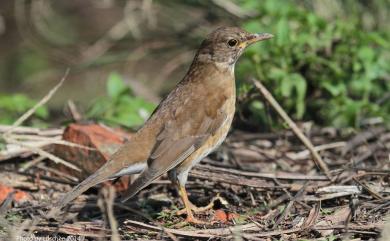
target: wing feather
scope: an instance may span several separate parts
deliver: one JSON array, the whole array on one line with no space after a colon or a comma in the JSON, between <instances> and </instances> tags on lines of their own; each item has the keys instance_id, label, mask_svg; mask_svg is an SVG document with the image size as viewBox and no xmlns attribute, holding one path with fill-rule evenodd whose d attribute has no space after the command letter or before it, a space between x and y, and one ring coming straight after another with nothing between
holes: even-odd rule
<instances>
[{"instance_id":1,"label":"wing feather","mask_svg":"<svg viewBox=\"0 0 390 241\"><path fill-rule=\"evenodd\" d=\"M169 97L165 100L170 102L169 107L163 104L161 108L169 118L165 119L166 123L161 128L160 132L156 137L156 141L147 162L148 166L134 182L129 187L127 192L124 196L123 201L127 200L160 176L180 164L200 147L224 124L227 119L227 114L224 107L227 99L226 94L219 92L203 92L201 96L195 96L188 93L172 98ZM191 96L191 101L188 101L189 96ZM204 103L207 99L209 103ZM180 107L173 109L174 106ZM186 91L190 89L186 87Z\"/></svg>"}]
</instances>

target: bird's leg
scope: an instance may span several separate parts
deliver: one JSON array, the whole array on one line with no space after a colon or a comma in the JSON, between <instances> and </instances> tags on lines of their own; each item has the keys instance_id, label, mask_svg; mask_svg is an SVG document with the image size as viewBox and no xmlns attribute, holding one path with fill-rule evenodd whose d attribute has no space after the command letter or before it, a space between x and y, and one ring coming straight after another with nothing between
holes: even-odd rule
<instances>
[{"instance_id":1,"label":"bird's leg","mask_svg":"<svg viewBox=\"0 0 390 241\"><path fill-rule=\"evenodd\" d=\"M189 201L188 196L185 187L179 183L178 185L179 187L179 194L182 200L185 207L184 209L187 215L186 221L190 223L200 224L204 224L207 222L204 222L195 218L193 215L191 206L195 206Z\"/></svg>"},{"instance_id":2,"label":"bird's leg","mask_svg":"<svg viewBox=\"0 0 390 241\"><path fill-rule=\"evenodd\" d=\"M213 198L209 203L208 205L202 207L198 207L189 201L188 200L190 208L194 213L199 213L204 212L213 208L214 206L215 201L218 200L222 203L221 204L226 206L228 203L227 201L218 194L214 197ZM186 213L186 209L181 209L183 210L180 210L176 213L179 215Z\"/></svg>"}]
</instances>

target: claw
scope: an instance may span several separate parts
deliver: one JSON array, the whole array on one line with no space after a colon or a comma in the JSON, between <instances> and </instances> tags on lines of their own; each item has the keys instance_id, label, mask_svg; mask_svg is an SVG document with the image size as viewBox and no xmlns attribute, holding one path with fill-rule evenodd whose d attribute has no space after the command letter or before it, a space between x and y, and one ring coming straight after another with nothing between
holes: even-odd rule
<instances>
[{"instance_id":1,"label":"claw","mask_svg":"<svg viewBox=\"0 0 390 241\"><path fill-rule=\"evenodd\" d=\"M227 206L228 204L228 202L218 194L214 197L213 198L209 203L208 205L202 207L198 207L189 201L189 208L195 213L200 213L204 212L213 208L214 206L215 201L218 200L220 201L222 205ZM186 208L180 210L175 214L179 215L186 214L187 212Z\"/></svg>"}]
</instances>

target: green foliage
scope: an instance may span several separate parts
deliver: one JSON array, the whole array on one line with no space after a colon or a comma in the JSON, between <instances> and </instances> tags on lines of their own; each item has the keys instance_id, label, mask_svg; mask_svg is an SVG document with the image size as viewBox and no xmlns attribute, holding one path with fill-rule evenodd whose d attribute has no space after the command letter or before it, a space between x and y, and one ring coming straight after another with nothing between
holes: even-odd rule
<instances>
[{"instance_id":1,"label":"green foliage","mask_svg":"<svg viewBox=\"0 0 390 241\"><path fill-rule=\"evenodd\" d=\"M381 116L388 122L390 118L390 101L381 102L381 98L390 92L389 71L390 73L389 33L384 30L368 31L363 30L361 24L356 16L345 16L345 19L335 19L328 22L311 11L301 8L292 1L278 1L268 0L264 1L251 0L240 1L243 8L255 9L262 14L258 17L243 22L243 27L251 32L268 32L275 35L274 39L257 44L248 49L237 67L238 79L242 80L254 76L265 84L272 92L284 108L296 119L300 120L304 119L313 120L320 124L332 125L337 127L350 126L358 126L363 118ZM267 114L264 108L256 99L248 102L247 108L258 122L267 122L263 117ZM239 83L239 94L246 94L252 87L247 83Z\"/></svg>"},{"instance_id":2,"label":"green foliage","mask_svg":"<svg viewBox=\"0 0 390 241\"><path fill-rule=\"evenodd\" d=\"M0 95L0 124L10 125L15 121L23 114L35 105L36 101L33 100L27 96L22 94L6 95ZM41 125L44 123L38 120L43 120L48 119L49 113L46 107L42 106L36 110L34 117L31 120L30 124L34 125Z\"/></svg>"},{"instance_id":3,"label":"green foliage","mask_svg":"<svg viewBox=\"0 0 390 241\"><path fill-rule=\"evenodd\" d=\"M122 77L116 73L111 73L108 78L107 85L107 96L99 97L94 103L87 114L89 118L93 118L111 124L115 124L131 128L137 127L143 124L146 119L150 116L155 107L155 105L144 100L144 99L134 96L131 90L124 82Z\"/></svg>"}]
</instances>

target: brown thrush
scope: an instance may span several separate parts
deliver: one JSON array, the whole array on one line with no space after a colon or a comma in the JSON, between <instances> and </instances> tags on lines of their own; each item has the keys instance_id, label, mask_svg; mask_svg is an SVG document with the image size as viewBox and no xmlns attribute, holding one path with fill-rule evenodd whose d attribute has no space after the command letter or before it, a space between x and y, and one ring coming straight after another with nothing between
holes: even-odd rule
<instances>
[{"instance_id":1,"label":"brown thrush","mask_svg":"<svg viewBox=\"0 0 390 241\"><path fill-rule=\"evenodd\" d=\"M236 27L221 27L212 32L202 43L187 73L183 79L159 105L151 116L137 133L114 154L109 161L93 174L87 178L61 199L54 209L59 210L79 195L91 187L99 183L112 178L141 172L140 176L130 185L123 201L127 200L160 176L167 172L171 180L178 185L180 195L184 204L187 215L187 222L201 222L194 218L192 211L197 208L189 202L185 187L189 171L197 163L220 145L225 139L232 122L235 111L235 97L236 93L235 86L234 68L237 60L247 46L255 42L272 38L271 34L264 33L260 34L252 34Z\"/></svg>"}]
</instances>

